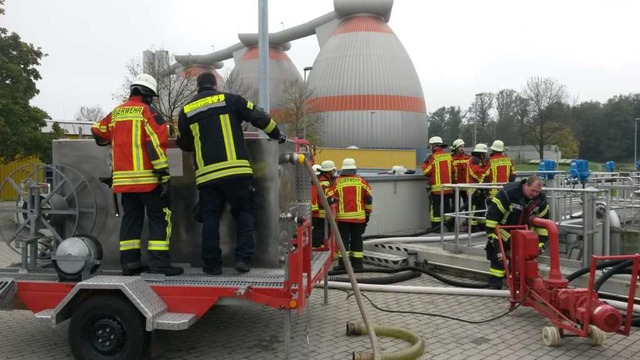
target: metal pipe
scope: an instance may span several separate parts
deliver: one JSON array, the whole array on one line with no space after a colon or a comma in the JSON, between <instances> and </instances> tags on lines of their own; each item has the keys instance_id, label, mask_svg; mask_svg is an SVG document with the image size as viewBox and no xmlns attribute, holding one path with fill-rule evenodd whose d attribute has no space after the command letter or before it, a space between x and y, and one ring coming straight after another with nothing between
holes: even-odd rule
<instances>
[{"instance_id":1,"label":"metal pipe","mask_svg":"<svg viewBox=\"0 0 640 360\"><path fill-rule=\"evenodd\" d=\"M325 219L329 224L333 233L342 256L344 265L350 280L350 284L354 290L354 295L370 338L374 360L380 360L380 352L378 343L374 328L370 321L363 303L361 294L357 286L357 282L353 268L349 259L349 255L343 242L334 216L327 200L326 196L323 192L321 184L315 174L315 172L308 160L302 155L298 155L298 161L301 161L311 177L313 183L318 194L318 199L325 210L326 214ZM327 281L327 284L332 283Z\"/></svg>"},{"instance_id":2,"label":"metal pipe","mask_svg":"<svg viewBox=\"0 0 640 360\"><path fill-rule=\"evenodd\" d=\"M448 235L446 236L416 237L402 237L384 238L369 240L365 241L367 245L381 244L392 243L438 243L436 242L455 240L455 235ZM486 232L478 232L470 234L470 238L475 238L479 237L486 236Z\"/></svg>"},{"instance_id":3,"label":"metal pipe","mask_svg":"<svg viewBox=\"0 0 640 360\"><path fill-rule=\"evenodd\" d=\"M530 220L531 225L545 228L548 232L550 268L548 274L548 283L562 285L560 284L566 284L566 280L564 280L560 269L559 250L558 229L554 222L550 220L537 217L532 217Z\"/></svg>"},{"instance_id":4,"label":"metal pipe","mask_svg":"<svg viewBox=\"0 0 640 360\"><path fill-rule=\"evenodd\" d=\"M259 84L259 104L266 112L270 111L269 75L269 54L268 21L268 0L259 0L259 37L258 42L259 64L258 74Z\"/></svg>"},{"instance_id":5,"label":"metal pipe","mask_svg":"<svg viewBox=\"0 0 640 360\"><path fill-rule=\"evenodd\" d=\"M357 284L358 289L363 291L387 292L441 295L472 296L502 297L509 298L510 294L509 290L501 290L479 289L470 288L448 287L433 287L411 286L388 285L368 284ZM349 290L353 290L352 284L348 283L328 281L328 286L334 289ZM316 284L316 286L323 286L320 284Z\"/></svg>"}]
</instances>

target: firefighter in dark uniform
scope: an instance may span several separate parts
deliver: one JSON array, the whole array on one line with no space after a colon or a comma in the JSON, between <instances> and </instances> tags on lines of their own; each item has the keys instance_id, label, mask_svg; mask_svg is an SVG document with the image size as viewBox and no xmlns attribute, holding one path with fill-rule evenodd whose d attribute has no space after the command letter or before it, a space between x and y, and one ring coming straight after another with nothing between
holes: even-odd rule
<instances>
[{"instance_id":1,"label":"firefighter in dark uniform","mask_svg":"<svg viewBox=\"0 0 640 360\"><path fill-rule=\"evenodd\" d=\"M489 282L489 288L502 289L505 270L498 240L497 225L527 225L531 217L549 218L549 206L545 194L540 192L544 184L540 177L533 175L519 182L512 182L505 185L492 200L486 215L486 232L488 239L485 249L487 258L491 263L489 271L490 275ZM548 239L548 232L545 228L529 227L538 234L540 253L544 252L545 245ZM500 229L501 236L506 253L510 248L510 232L506 229Z\"/></svg>"},{"instance_id":2,"label":"firefighter in dark uniform","mask_svg":"<svg viewBox=\"0 0 640 360\"><path fill-rule=\"evenodd\" d=\"M120 256L123 276L136 275L148 269L141 262L140 244L145 212L145 207L149 221L149 237L147 246L150 267L149 272L164 274L168 276L178 275L183 272L183 268L171 266L169 251L171 228L171 212L169 206L170 178L166 152L168 139L167 123L152 104L152 98L157 96L157 84L155 79L147 74L141 74L132 82L130 96L128 100L92 126L92 133L99 146L112 145L112 192L121 194L123 212L120 231Z\"/></svg>"},{"instance_id":3,"label":"firefighter in dark uniform","mask_svg":"<svg viewBox=\"0 0 640 360\"><path fill-rule=\"evenodd\" d=\"M234 268L240 272L248 272L250 263L255 253L253 193L252 178L253 172L244 138L242 126L243 121L247 121L263 131L271 138L283 143L287 140L268 113L244 98L238 95L217 91L216 80L212 73L203 73L197 77L198 92L183 108L179 116L177 145L186 152L194 152L196 171L196 185L199 190L199 206L203 221L202 236L202 249L203 271L208 274L217 275L222 274L219 223L225 202L229 202L236 225L236 243Z\"/></svg>"}]
</instances>

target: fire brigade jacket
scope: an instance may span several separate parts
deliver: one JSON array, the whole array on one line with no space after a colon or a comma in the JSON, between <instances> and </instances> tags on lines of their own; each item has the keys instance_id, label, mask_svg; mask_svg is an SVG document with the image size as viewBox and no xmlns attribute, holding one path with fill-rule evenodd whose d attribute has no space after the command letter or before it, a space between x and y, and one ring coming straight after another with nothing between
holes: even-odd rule
<instances>
[{"instance_id":1,"label":"fire brigade jacket","mask_svg":"<svg viewBox=\"0 0 640 360\"><path fill-rule=\"evenodd\" d=\"M432 194L441 194L442 191L446 194L452 194L452 188L442 190L442 184L447 184L452 183L452 158L450 154L439 147L436 147L432 154L426 159L422 165L423 175L429 177Z\"/></svg>"},{"instance_id":2,"label":"fire brigade jacket","mask_svg":"<svg viewBox=\"0 0 640 360\"><path fill-rule=\"evenodd\" d=\"M242 121L247 121L263 131L272 139L279 139L280 131L276 124L267 113L253 103L238 95L216 91L208 88L201 88L199 92L184 106L180 113L178 123L179 133L176 144L183 150L189 152L195 152L196 176L196 184L198 188L206 184L218 183L238 178L252 177L253 173L249 160L249 153L243 137Z\"/></svg>"},{"instance_id":3,"label":"fire brigade jacket","mask_svg":"<svg viewBox=\"0 0 640 360\"><path fill-rule=\"evenodd\" d=\"M466 183L467 171L467 164L470 156L463 153L455 153L452 157L452 164L453 168L452 173L452 180L454 184Z\"/></svg>"},{"instance_id":4,"label":"fire brigade jacket","mask_svg":"<svg viewBox=\"0 0 640 360\"><path fill-rule=\"evenodd\" d=\"M150 192L161 182L157 174L168 170L168 164L166 154L166 148L168 140L167 124L161 114L151 105L143 101L143 96L131 96L128 101L115 108L112 112L98 122L94 123L91 130L95 140L100 145L112 145L112 189L114 193L133 192Z\"/></svg>"},{"instance_id":5,"label":"fire brigade jacket","mask_svg":"<svg viewBox=\"0 0 640 360\"><path fill-rule=\"evenodd\" d=\"M372 204L373 200L371 188L365 179L358 175L341 175L336 180L334 184L329 191L327 195L336 199L338 204L337 211L337 220L341 222L358 223L365 223L369 215L372 211Z\"/></svg>"},{"instance_id":6,"label":"fire brigade jacket","mask_svg":"<svg viewBox=\"0 0 640 360\"><path fill-rule=\"evenodd\" d=\"M311 202L312 218L325 218L326 214L325 210L322 208L322 204L319 200L318 193L316 190L315 185L312 185ZM333 184L330 174L322 174L318 176L318 179L322 188L322 192L327 196L328 193Z\"/></svg>"},{"instance_id":7,"label":"fire brigade jacket","mask_svg":"<svg viewBox=\"0 0 640 360\"><path fill-rule=\"evenodd\" d=\"M480 158L476 156L472 155L468 160L467 165L466 182L471 184L476 183L484 183L489 172L489 166Z\"/></svg>"},{"instance_id":8,"label":"fire brigade jacket","mask_svg":"<svg viewBox=\"0 0 640 360\"><path fill-rule=\"evenodd\" d=\"M515 166L512 160L506 156L501 153L495 153L490 156L489 163L490 173L488 182L497 183L513 182L516 177L516 173Z\"/></svg>"},{"instance_id":9,"label":"fire brigade jacket","mask_svg":"<svg viewBox=\"0 0 640 360\"><path fill-rule=\"evenodd\" d=\"M531 216L549 219L549 206L545 194L541 193L534 199L526 199L522 189L527 179L517 182L512 182L505 185L492 200L486 214L486 230L488 238L497 240L498 237L496 231L497 225L527 225ZM538 234L540 243L546 243L548 236L548 232L545 228L535 227L529 227ZM510 233L508 229L500 229L501 237L504 241L508 241L510 237Z\"/></svg>"}]
</instances>

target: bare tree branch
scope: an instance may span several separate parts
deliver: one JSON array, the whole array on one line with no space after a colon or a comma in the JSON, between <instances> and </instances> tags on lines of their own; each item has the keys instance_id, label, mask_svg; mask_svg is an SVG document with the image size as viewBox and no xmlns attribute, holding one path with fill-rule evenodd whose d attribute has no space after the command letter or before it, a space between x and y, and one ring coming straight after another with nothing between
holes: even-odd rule
<instances>
[{"instance_id":1,"label":"bare tree branch","mask_svg":"<svg viewBox=\"0 0 640 360\"><path fill-rule=\"evenodd\" d=\"M75 120L78 121L95 122L100 120L106 115L100 105L95 105L93 106L82 106L78 111L75 116Z\"/></svg>"}]
</instances>

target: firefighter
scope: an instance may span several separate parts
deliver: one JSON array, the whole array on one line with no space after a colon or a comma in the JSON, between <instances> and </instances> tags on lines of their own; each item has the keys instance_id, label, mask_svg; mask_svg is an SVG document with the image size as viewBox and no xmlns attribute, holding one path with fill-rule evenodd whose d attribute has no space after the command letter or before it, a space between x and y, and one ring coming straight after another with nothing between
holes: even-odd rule
<instances>
[{"instance_id":1,"label":"firefighter","mask_svg":"<svg viewBox=\"0 0 640 360\"><path fill-rule=\"evenodd\" d=\"M487 258L491 263L489 271L489 288L502 289L505 270L498 240L497 225L527 225L531 217L549 218L549 206L545 194L540 192L544 184L539 176L533 175L519 182L512 182L505 185L492 200L486 215L486 232L488 239L485 249ZM544 251L548 237L547 229L538 227L530 227L538 234L540 254ZM506 229L500 229L500 233L506 253L510 248L510 232Z\"/></svg>"},{"instance_id":2,"label":"firefighter","mask_svg":"<svg viewBox=\"0 0 640 360\"><path fill-rule=\"evenodd\" d=\"M467 164L470 156L466 154L464 148L465 144L462 139L457 139L453 141L451 149L452 157L452 184L462 184L466 183L467 171ZM462 188L459 192L461 209L464 209L468 207L465 203L467 200L467 192ZM450 222L455 220L453 218L448 221L449 226L454 224ZM452 203L453 206L456 203Z\"/></svg>"},{"instance_id":3,"label":"firefighter","mask_svg":"<svg viewBox=\"0 0 640 360\"><path fill-rule=\"evenodd\" d=\"M166 153L168 139L167 124L162 116L152 104L152 99L157 96L157 81L149 74L141 74L135 78L130 87L130 95L128 100L114 109L111 113L92 126L92 133L97 144L101 146L112 145L112 192L121 194L123 213L120 230L120 258L123 276L131 276L146 271L147 267L142 264L140 247L145 208L148 217L149 231L147 248L149 259L149 272L173 276L183 273L183 268L171 266L169 251L171 228L171 213L169 205L170 177Z\"/></svg>"},{"instance_id":4,"label":"firefighter","mask_svg":"<svg viewBox=\"0 0 640 360\"><path fill-rule=\"evenodd\" d=\"M495 140L490 148L492 152L489 158L489 178L487 182L494 183L492 184L511 182L515 181L516 175L516 169L513 160L503 154L505 150L504 142L500 140ZM498 191L498 189L492 189L489 193L489 199L493 198Z\"/></svg>"},{"instance_id":5,"label":"firefighter","mask_svg":"<svg viewBox=\"0 0 640 360\"><path fill-rule=\"evenodd\" d=\"M489 164L486 158L487 152L487 145L483 144L477 144L474 148L468 161L467 164L466 182L470 184L479 183L485 183L489 172ZM475 189L471 196L471 210L474 217L471 221L472 232L475 232L485 230L485 219L486 201L488 193L487 189Z\"/></svg>"},{"instance_id":6,"label":"firefighter","mask_svg":"<svg viewBox=\"0 0 640 360\"><path fill-rule=\"evenodd\" d=\"M229 202L236 226L235 269L240 272L249 272L250 263L255 253L254 225L254 188L252 184L253 171L250 163L248 150L244 140L242 125L243 121L247 121L263 131L272 139L276 139L281 144L287 140L268 113L244 98L238 95L218 91L214 74L206 72L197 77L197 93L181 110L178 123L179 133L177 144L183 151L195 153L196 185L199 191L200 212L203 220L202 237L202 249L203 271L210 275L222 275L222 264L219 225L225 203Z\"/></svg>"},{"instance_id":7,"label":"firefighter","mask_svg":"<svg viewBox=\"0 0 640 360\"><path fill-rule=\"evenodd\" d=\"M355 160L351 158L344 158L340 173L331 189L329 190L328 195L333 201L337 202L337 223L341 238L349 254L349 259L354 269L363 269L363 235L370 218L373 200L371 188L365 179L357 174L357 168ZM345 270L344 263L342 259L342 254L338 253L338 264L333 270Z\"/></svg>"},{"instance_id":8,"label":"firefighter","mask_svg":"<svg viewBox=\"0 0 640 360\"><path fill-rule=\"evenodd\" d=\"M422 172L424 176L429 177L430 185L430 214L432 227L439 226L442 220L443 213L450 213L452 210L451 202L453 197L451 188L443 189L441 184L447 184L452 182L452 158L450 154L443 149L447 146L438 135L429 139L429 145L432 152L422 165ZM441 210L441 193L444 193L444 208ZM449 232L453 230L453 224L447 223Z\"/></svg>"},{"instance_id":9,"label":"firefighter","mask_svg":"<svg viewBox=\"0 0 640 360\"><path fill-rule=\"evenodd\" d=\"M313 185L311 197L312 207L312 223L313 227L312 236L312 248L320 248L324 246L325 230L325 211L318 199L318 193ZM318 179L322 188L322 192L326 196L330 188L332 187L335 180L336 167L334 162L330 160L325 160L319 165L313 165L318 167Z\"/></svg>"}]
</instances>

